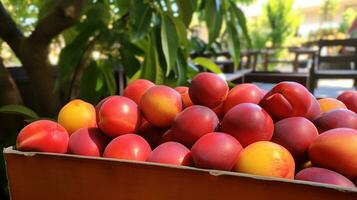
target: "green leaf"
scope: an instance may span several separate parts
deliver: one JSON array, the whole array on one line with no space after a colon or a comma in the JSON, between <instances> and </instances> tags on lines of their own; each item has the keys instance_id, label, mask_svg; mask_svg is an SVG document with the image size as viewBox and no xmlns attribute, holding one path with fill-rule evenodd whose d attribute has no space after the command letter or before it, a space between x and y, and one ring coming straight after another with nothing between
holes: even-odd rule
<instances>
[{"instance_id":1,"label":"green leaf","mask_svg":"<svg viewBox=\"0 0 357 200\"><path fill-rule=\"evenodd\" d=\"M80 83L80 98L88 102L92 103L96 103L101 97L102 96L100 92L102 87L103 87L102 81L103 77L100 70L97 65L95 61L92 61L88 66L84 72ZM98 87L98 82L102 86Z\"/></svg>"},{"instance_id":2,"label":"green leaf","mask_svg":"<svg viewBox=\"0 0 357 200\"><path fill-rule=\"evenodd\" d=\"M237 32L236 27L230 20L227 24L227 28L228 50L233 58L234 64L234 68L237 69L237 67L240 61L240 44L238 30Z\"/></svg>"},{"instance_id":3,"label":"green leaf","mask_svg":"<svg viewBox=\"0 0 357 200\"><path fill-rule=\"evenodd\" d=\"M110 96L111 95L115 95L116 91L116 82L114 77L113 66L111 66L111 63L107 61L100 61L96 64L98 64L101 72L103 76L105 84L108 90Z\"/></svg>"},{"instance_id":4,"label":"green leaf","mask_svg":"<svg viewBox=\"0 0 357 200\"><path fill-rule=\"evenodd\" d=\"M222 6L221 1L217 0L207 0L205 3L205 17L206 25L208 29L209 41L210 44L215 41L215 39L219 36L222 25L223 17L223 10Z\"/></svg>"},{"instance_id":5,"label":"green leaf","mask_svg":"<svg viewBox=\"0 0 357 200\"><path fill-rule=\"evenodd\" d=\"M33 119L37 119L40 117L34 111L29 108L22 105L6 105L1 107L0 108L0 113L13 114L19 114L25 116L27 118Z\"/></svg>"},{"instance_id":6,"label":"green leaf","mask_svg":"<svg viewBox=\"0 0 357 200\"><path fill-rule=\"evenodd\" d=\"M189 42L187 36L187 29L184 24L179 18L175 18L171 17L171 18L173 21L175 25L176 29L179 39L181 45L184 46L185 49L188 49L189 47Z\"/></svg>"},{"instance_id":7,"label":"green leaf","mask_svg":"<svg viewBox=\"0 0 357 200\"><path fill-rule=\"evenodd\" d=\"M150 27L153 10L150 5L149 3L145 3L144 1L140 0L132 0L132 3L130 13L130 21L132 33L132 40L134 41L141 40L148 32Z\"/></svg>"},{"instance_id":8,"label":"green leaf","mask_svg":"<svg viewBox=\"0 0 357 200\"><path fill-rule=\"evenodd\" d=\"M209 70L214 73L219 74L223 73L222 72L220 68L211 60L207 58L203 57L197 57L191 61L197 65L199 65Z\"/></svg>"},{"instance_id":9,"label":"green leaf","mask_svg":"<svg viewBox=\"0 0 357 200\"><path fill-rule=\"evenodd\" d=\"M131 77L132 76L138 71L140 67L140 63L135 56L135 54L130 49L124 48L120 48L119 51L121 55L121 61L123 65L124 70L127 76Z\"/></svg>"},{"instance_id":10,"label":"green leaf","mask_svg":"<svg viewBox=\"0 0 357 200\"><path fill-rule=\"evenodd\" d=\"M179 52L178 50L178 57L177 62L178 74L177 85L185 85L187 81L186 75L187 73L187 61L181 49Z\"/></svg>"},{"instance_id":11,"label":"green leaf","mask_svg":"<svg viewBox=\"0 0 357 200\"><path fill-rule=\"evenodd\" d=\"M165 58L167 65L166 72L166 76L168 76L170 72L176 61L177 56L178 42L178 34L177 36L175 25L171 18L169 17L164 13L161 16L161 40L162 48Z\"/></svg>"},{"instance_id":12,"label":"green leaf","mask_svg":"<svg viewBox=\"0 0 357 200\"><path fill-rule=\"evenodd\" d=\"M230 8L232 11L232 12L237 19L238 21L238 23L242 31L244 36L246 39L248 43L248 46L251 47L251 40L248 31L247 25L247 21L245 16L242 10L236 5L234 1L231 1L231 5Z\"/></svg>"},{"instance_id":13,"label":"green leaf","mask_svg":"<svg viewBox=\"0 0 357 200\"><path fill-rule=\"evenodd\" d=\"M193 14L196 6L197 1L187 0L176 0L176 3L178 7L179 15L179 16L185 25L187 27L188 27L191 21L192 17Z\"/></svg>"},{"instance_id":14,"label":"green leaf","mask_svg":"<svg viewBox=\"0 0 357 200\"><path fill-rule=\"evenodd\" d=\"M164 81L164 74L159 62L157 50L157 43L155 37L155 32L152 32L151 36L149 39L149 44L147 49L146 49L144 61L142 67L141 73L140 74L141 78L144 78L152 81L158 84L162 84Z\"/></svg>"}]
</instances>

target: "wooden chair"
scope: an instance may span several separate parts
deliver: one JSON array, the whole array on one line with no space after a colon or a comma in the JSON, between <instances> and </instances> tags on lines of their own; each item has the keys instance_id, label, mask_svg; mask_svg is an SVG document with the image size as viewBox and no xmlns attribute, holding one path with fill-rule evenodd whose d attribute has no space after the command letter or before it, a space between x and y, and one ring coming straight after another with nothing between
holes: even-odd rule
<instances>
[{"instance_id":1,"label":"wooden chair","mask_svg":"<svg viewBox=\"0 0 357 200\"><path fill-rule=\"evenodd\" d=\"M313 67L311 67L310 72L309 89L313 92L316 87L317 87L317 83L319 79L354 79L354 86L357 86L357 39L345 39L343 40L319 40L317 44L318 44L318 51L315 57ZM348 47L354 47L354 50L349 53L344 52L337 55L322 55L323 48L328 48L335 47L338 46L342 47L342 51ZM350 69L346 69L346 65L349 66ZM326 65L328 67L326 70Z\"/></svg>"}]
</instances>

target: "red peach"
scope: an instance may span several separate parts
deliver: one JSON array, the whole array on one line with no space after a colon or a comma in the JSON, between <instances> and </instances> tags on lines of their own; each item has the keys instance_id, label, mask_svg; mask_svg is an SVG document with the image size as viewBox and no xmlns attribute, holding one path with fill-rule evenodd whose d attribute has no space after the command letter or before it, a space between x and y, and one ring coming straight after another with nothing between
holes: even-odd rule
<instances>
[{"instance_id":1,"label":"red peach","mask_svg":"<svg viewBox=\"0 0 357 200\"><path fill-rule=\"evenodd\" d=\"M214 169L230 171L233 168L237 161L239 154L243 148L239 142L235 138L230 135L223 133L217 132L213 132L203 136L193 145L191 150L193 159L196 166L202 168Z\"/></svg>"},{"instance_id":2,"label":"red peach","mask_svg":"<svg viewBox=\"0 0 357 200\"><path fill-rule=\"evenodd\" d=\"M69 153L80 155L89 156L95 156L100 157L109 141L109 137L108 139L98 128L82 128L76 131L70 136L68 149Z\"/></svg>"},{"instance_id":3,"label":"red peach","mask_svg":"<svg viewBox=\"0 0 357 200\"><path fill-rule=\"evenodd\" d=\"M309 156L312 163L316 166L326 168L335 171L344 175L352 179L357 178L357 130L348 128L335 128L322 133L312 142L309 148Z\"/></svg>"},{"instance_id":4,"label":"red peach","mask_svg":"<svg viewBox=\"0 0 357 200\"><path fill-rule=\"evenodd\" d=\"M320 116L322 112L321 111L320 105L319 104L316 98L310 93L311 99L311 103L310 107L308 111L305 115L304 117L308 119L313 121L314 120Z\"/></svg>"},{"instance_id":5,"label":"red peach","mask_svg":"<svg viewBox=\"0 0 357 200\"><path fill-rule=\"evenodd\" d=\"M69 135L65 128L59 124L55 122L48 120L39 120L29 124L22 129L17 137L16 144L16 149L23 151L38 151L43 152L62 153L66 153L67 151L69 139Z\"/></svg>"},{"instance_id":6,"label":"red peach","mask_svg":"<svg viewBox=\"0 0 357 200\"><path fill-rule=\"evenodd\" d=\"M176 87L175 90L180 93L181 97L182 97L183 107L184 108L188 107L192 105L193 105L193 104L189 96L189 88L185 86L178 86L180 87Z\"/></svg>"},{"instance_id":7,"label":"red peach","mask_svg":"<svg viewBox=\"0 0 357 200\"><path fill-rule=\"evenodd\" d=\"M338 173L327 169L315 167L312 167L304 169L296 174L295 178L296 180L300 180L316 182L330 184L342 186L347 187L356 187L349 179Z\"/></svg>"},{"instance_id":8,"label":"red peach","mask_svg":"<svg viewBox=\"0 0 357 200\"><path fill-rule=\"evenodd\" d=\"M140 105L140 102L142 97L147 90L152 87L156 85L155 84L148 80L142 79L138 79L127 85L127 86L124 90L123 96L124 96L131 99L132 100L138 105Z\"/></svg>"},{"instance_id":9,"label":"red peach","mask_svg":"<svg viewBox=\"0 0 357 200\"><path fill-rule=\"evenodd\" d=\"M357 113L357 91L345 91L337 97L337 99L344 103L347 107L348 109L353 111L353 112Z\"/></svg>"},{"instance_id":10,"label":"red peach","mask_svg":"<svg viewBox=\"0 0 357 200\"><path fill-rule=\"evenodd\" d=\"M236 85L233 89L230 90L226 99L224 103L224 113L226 113L233 107L241 103L252 103L259 104L259 103L264 96L264 93L260 88L253 84L247 83L243 84Z\"/></svg>"},{"instance_id":11,"label":"red peach","mask_svg":"<svg viewBox=\"0 0 357 200\"><path fill-rule=\"evenodd\" d=\"M352 111L345 109L335 109L324 113L318 118L315 121L316 126L320 132L323 132L331 129L338 128L348 128L357 129L357 114Z\"/></svg>"},{"instance_id":12,"label":"red peach","mask_svg":"<svg viewBox=\"0 0 357 200\"><path fill-rule=\"evenodd\" d=\"M126 97L120 96L112 96L105 101L102 105L99 112L99 127L104 133L110 137L114 138L121 135L130 133L134 133L138 128L141 120L140 111L136 103L130 99Z\"/></svg>"},{"instance_id":13,"label":"red peach","mask_svg":"<svg viewBox=\"0 0 357 200\"><path fill-rule=\"evenodd\" d=\"M303 117L293 117L289 118L285 118L275 123L273 136L272 141L285 147L292 155L297 163L300 164L308 159L308 150L309 146L318 136L318 132L314 124L307 119Z\"/></svg>"},{"instance_id":14,"label":"red peach","mask_svg":"<svg viewBox=\"0 0 357 200\"><path fill-rule=\"evenodd\" d=\"M212 111L215 112L215 113L219 119L220 120L223 118L224 114L223 107L223 103L220 104L216 107L215 108L211 108Z\"/></svg>"},{"instance_id":15,"label":"red peach","mask_svg":"<svg viewBox=\"0 0 357 200\"><path fill-rule=\"evenodd\" d=\"M260 104L270 115L274 120L277 120L289 117L305 116L308 112L311 105L311 97L309 91L305 87L298 83L294 82L281 82L276 85L265 95Z\"/></svg>"},{"instance_id":16,"label":"red peach","mask_svg":"<svg viewBox=\"0 0 357 200\"><path fill-rule=\"evenodd\" d=\"M141 126L138 131L137 133L140 135L150 144L151 148L154 148L158 146L163 135L167 130L167 128L162 128L154 126L145 120L142 120Z\"/></svg>"},{"instance_id":17,"label":"red peach","mask_svg":"<svg viewBox=\"0 0 357 200\"><path fill-rule=\"evenodd\" d=\"M173 133L171 129L170 129L166 131L161 137L158 143L158 144L162 144L166 142L170 142L173 141L171 142L175 141L175 139Z\"/></svg>"},{"instance_id":18,"label":"red peach","mask_svg":"<svg viewBox=\"0 0 357 200\"><path fill-rule=\"evenodd\" d=\"M185 146L190 147L202 136L206 134L214 131L219 123L219 121L215 113L210 109L206 107L198 105L194 105L187 108L177 115L172 125L172 129L174 137L177 141L185 145Z\"/></svg>"},{"instance_id":19,"label":"red peach","mask_svg":"<svg viewBox=\"0 0 357 200\"><path fill-rule=\"evenodd\" d=\"M183 145L179 143L175 142L167 142L160 145L153 150L148 160L149 162L153 162L166 164L179 165L187 166L190 165L191 161L191 157L190 150Z\"/></svg>"},{"instance_id":20,"label":"red peach","mask_svg":"<svg viewBox=\"0 0 357 200\"><path fill-rule=\"evenodd\" d=\"M105 101L114 96L109 96L103 99L95 106L96 116L96 121L98 125L99 123L99 112L101 107Z\"/></svg>"},{"instance_id":21,"label":"red peach","mask_svg":"<svg viewBox=\"0 0 357 200\"><path fill-rule=\"evenodd\" d=\"M160 86L155 86L149 89L142 97L140 106L144 116L145 116L146 120L155 126L160 127L169 127L172 123L175 117L182 109L182 99L180 94L175 90L167 86L159 85Z\"/></svg>"},{"instance_id":22,"label":"red peach","mask_svg":"<svg viewBox=\"0 0 357 200\"><path fill-rule=\"evenodd\" d=\"M227 112L224 117L221 124L221 131L229 134L236 138L242 145L244 147L254 142L268 140L272 138L274 127L273 121L269 115L258 105L251 103L242 103L234 107Z\"/></svg>"},{"instance_id":23,"label":"red peach","mask_svg":"<svg viewBox=\"0 0 357 200\"><path fill-rule=\"evenodd\" d=\"M122 159L133 160L142 161L146 161L149 157L151 153L151 149L150 146L145 139L138 135L134 134L126 134L117 137L110 142L105 149L103 156L104 157Z\"/></svg>"},{"instance_id":24,"label":"red peach","mask_svg":"<svg viewBox=\"0 0 357 200\"><path fill-rule=\"evenodd\" d=\"M189 95L193 103L196 104L206 106L210 108L213 108L217 106L224 101L227 95L229 89L227 84L226 81L217 75L213 73L203 72L204 73L200 73L193 78L191 84L189 88Z\"/></svg>"}]
</instances>

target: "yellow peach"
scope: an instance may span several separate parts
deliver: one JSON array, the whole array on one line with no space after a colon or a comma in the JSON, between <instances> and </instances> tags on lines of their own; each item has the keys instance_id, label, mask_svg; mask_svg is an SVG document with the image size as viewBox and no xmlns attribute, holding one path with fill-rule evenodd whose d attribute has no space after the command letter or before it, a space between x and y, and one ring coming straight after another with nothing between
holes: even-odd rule
<instances>
[{"instance_id":1,"label":"yellow peach","mask_svg":"<svg viewBox=\"0 0 357 200\"><path fill-rule=\"evenodd\" d=\"M319 99L318 102L320 106L321 110L323 113L327 112L331 110L343 108L343 109L347 109L347 108L344 103L336 99L332 98L322 98L324 99Z\"/></svg>"}]
</instances>

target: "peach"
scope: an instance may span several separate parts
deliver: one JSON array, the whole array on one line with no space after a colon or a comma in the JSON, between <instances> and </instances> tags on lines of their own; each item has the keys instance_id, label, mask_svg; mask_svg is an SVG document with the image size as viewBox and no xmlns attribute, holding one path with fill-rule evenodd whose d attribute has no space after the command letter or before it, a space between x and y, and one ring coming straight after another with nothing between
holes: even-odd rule
<instances>
[{"instance_id":1,"label":"peach","mask_svg":"<svg viewBox=\"0 0 357 200\"><path fill-rule=\"evenodd\" d=\"M309 91L305 87L298 83L294 82L281 82L276 85L265 95L260 104L270 115L274 120L277 120L289 117L305 116L308 112L311 105L311 97Z\"/></svg>"},{"instance_id":2,"label":"peach","mask_svg":"<svg viewBox=\"0 0 357 200\"><path fill-rule=\"evenodd\" d=\"M123 96L124 96L131 99L132 100L138 105L140 105L140 102L142 97L147 90L152 87L156 85L155 84L148 80L142 79L138 79L136 80L135 80L129 84L127 86L124 90Z\"/></svg>"},{"instance_id":3,"label":"peach","mask_svg":"<svg viewBox=\"0 0 357 200\"><path fill-rule=\"evenodd\" d=\"M237 85L229 91L228 95L224 103L224 113L226 113L233 107L241 103L252 103L259 104L259 103L264 96L264 93L260 88L253 84L247 83L243 84L241 84Z\"/></svg>"},{"instance_id":4,"label":"peach","mask_svg":"<svg viewBox=\"0 0 357 200\"><path fill-rule=\"evenodd\" d=\"M103 99L95 106L96 114L96 121L98 125L99 123L99 112L101 107L105 101L114 96L109 96Z\"/></svg>"},{"instance_id":5,"label":"peach","mask_svg":"<svg viewBox=\"0 0 357 200\"><path fill-rule=\"evenodd\" d=\"M256 175L276 177L282 178L293 179L294 177L295 165L294 160L289 151L280 145L267 141L261 141L251 144L241 151L237 162L235 166L235 171L239 172L252 174Z\"/></svg>"},{"instance_id":6,"label":"peach","mask_svg":"<svg viewBox=\"0 0 357 200\"><path fill-rule=\"evenodd\" d=\"M196 104L206 106L210 108L212 108L216 107L225 100L229 90L228 85L225 80L224 80L216 74L207 72L202 72L204 73L200 73L193 78L191 84L189 88L189 95L193 103Z\"/></svg>"},{"instance_id":7,"label":"peach","mask_svg":"<svg viewBox=\"0 0 357 200\"><path fill-rule=\"evenodd\" d=\"M154 148L158 146L163 135L167 130L167 128L162 128L154 126L145 120L142 120L142 122L141 126L137 132L140 135L150 144L151 148Z\"/></svg>"},{"instance_id":8,"label":"peach","mask_svg":"<svg viewBox=\"0 0 357 200\"><path fill-rule=\"evenodd\" d=\"M68 149L69 153L80 155L89 156L95 156L99 157L102 155L105 148L109 141L109 138L105 135L97 128L82 128L76 131L70 136Z\"/></svg>"},{"instance_id":9,"label":"peach","mask_svg":"<svg viewBox=\"0 0 357 200\"><path fill-rule=\"evenodd\" d=\"M357 130L348 128L335 128L322 133L312 142L309 148L309 156L311 161L315 166L320 167L326 168L337 172L342 174L347 177L352 179L357 178Z\"/></svg>"},{"instance_id":10,"label":"peach","mask_svg":"<svg viewBox=\"0 0 357 200\"><path fill-rule=\"evenodd\" d=\"M314 121L319 131L322 132L332 129L337 128L348 128L357 129L357 114L352 111L345 109L334 109L323 114L318 118Z\"/></svg>"},{"instance_id":11,"label":"peach","mask_svg":"<svg viewBox=\"0 0 357 200\"><path fill-rule=\"evenodd\" d=\"M347 109L347 108L344 104L344 103L336 99L332 98L323 98L318 100L321 110L323 113L327 112L331 110L338 109Z\"/></svg>"},{"instance_id":12,"label":"peach","mask_svg":"<svg viewBox=\"0 0 357 200\"><path fill-rule=\"evenodd\" d=\"M215 112L215 113L219 119L220 120L223 118L224 114L223 107L223 103L220 104L216 107L215 108L211 108L212 111Z\"/></svg>"},{"instance_id":13,"label":"peach","mask_svg":"<svg viewBox=\"0 0 357 200\"><path fill-rule=\"evenodd\" d=\"M133 133L137 130L140 124L141 120L140 110L135 102L130 99L126 97L120 96L112 96L105 101L102 105L99 112L99 122L98 126L105 134L112 138L119 136L124 134Z\"/></svg>"},{"instance_id":14,"label":"peach","mask_svg":"<svg viewBox=\"0 0 357 200\"><path fill-rule=\"evenodd\" d=\"M235 138L230 135L223 133L217 132L213 132L203 136L192 146L191 151L193 159L195 166L202 168L214 169L230 171L233 168L237 161L239 154L243 148L239 142Z\"/></svg>"},{"instance_id":15,"label":"peach","mask_svg":"<svg viewBox=\"0 0 357 200\"><path fill-rule=\"evenodd\" d=\"M316 182L330 184L342 186L347 187L356 187L349 179L338 173L327 169L315 167L312 167L304 169L296 174L295 178L296 180L300 180Z\"/></svg>"},{"instance_id":16,"label":"peach","mask_svg":"<svg viewBox=\"0 0 357 200\"><path fill-rule=\"evenodd\" d=\"M204 106L194 105L187 108L177 115L172 125L172 130L174 138L179 142L183 144L188 147L190 147L201 137L206 134L214 131L218 125L219 121L215 113L210 109Z\"/></svg>"},{"instance_id":17,"label":"peach","mask_svg":"<svg viewBox=\"0 0 357 200\"><path fill-rule=\"evenodd\" d=\"M143 114L148 121L155 126L160 127L169 127L172 123L175 117L182 109L182 99L180 94L175 90L167 86L160 85L156 86L150 88L142 97L140 106Z\"/></svg>"},{"instance_id":18,"label":"peach","mask_svg":"<svg viewBox=\"0 0 357 200\"><path fill-rule=\"evenodd\" d=\"M175 139L173 133L171 129L168 130L163 134L159 140L158 144L162 144L166 142L170 142L173 141L171 142L175 141Z\"/></svg>"},{"instance_id":19,"label":"peach","mask_svg":"<svg viewBox=\"0 0 357 200\"><path fill-rule=\"evenodd\" d=\"M189 107L189 106L193 105L193 104L189 96L189 88L185 86L179 86L174 89L178 92L179 92L182 98L183 106L183 108Z\"/></svg>"},{"instance_id":20,"label":"peach","mask_svg":"<svg viewBox=\"0 0 357 200\"><path fill-rule=\"evenodd\" d=\"M69 135L65 128L59 124L55 122L48 120L39 120L29 124L23 128L20 132L17 137L16 144L16 149L23 151L37 151L41 152L62 153L66 153L67 151L69 139Z\"/></svg>"},{"instance_id":21,"label":"peach","mask_svg":"<svg viewBox=\"0 0 357 200\"><path fill-rule=\"evenodd\" d=\"M314 124L307 119L303 117L292 117L290 118L286 118L279 121L274 125L274 132L272 142L279 144L286 148L292 155L297 163L297 164L301 164L303 162L308 160L308 150L309 146L318 136L318 132Z\"/></svg>"},{"instance_id":22,"label":"peach","mask_svg":"<svg viewBox=\"0 0 357 200\"><path fill-rule=\"evenodd\" d=\"M94 106L89 103L86 102L79 99L75 99L66 104L60 111L58 115L58 123L64 127L68 132L70 134L71 134L75 131L81 128L86 128L97 127L96 120L96 112Z\"/></svg>"},{"instance_id":23,"label":"peach","mask_svg":"<svg viewBox=\"0 0 357 200\"><path fill-rule=\"evenodd\" d=\"M148 160L146 161L159 163L176 165L189 166L191 162L191 155L190 150L183 145L179 143L175 142L167 142L160 145L153 150Z\"/></svg>"},{"instance_id":24,"label":"peach","mask_svg":"<svg viewBox=\"0 0 357 200\"><path fill-rule=\"evenodd\" d=\"M319 104L316 98L311 94L310 93L311 99L311 103L310 108L309 108L307 113L303 116L306 117L308 119L313 121L314 120L321 115L321 109Z\"/></svg>"},{"instance_id":25,"label":"peach","mask_svg":"<svg viewBox=\"0 0 357 200\"><path fill-rule=\"evenodd\" d=\"M356 113L357 113L357 91L346 91L342 93L337 97L337 99L345 104L349 110L351 110Z\"/></svg>"},{"instance_id":26,"label":"peach","mask_svg":"<svg viewBox=\"0 0 357 200\"><path fill-rule=\"evenodd\" d=\"M251 103L242 103L232 108L227 112L223 118L221 125L221 131L229 134L236 138L240 143L244 147L252 143L259 141L269 140L272 138L274 127L273 121L269 115L258 105Z\"/></svg>"},{"instance_id":27,"label":"peach","mask_svg":"<svg viewBox=\"0 0 357 200\"><path fill-rule=\"evenodd\" d=\"M150 146L145 139L138 135L134 134L126 134L117 137L110 142L105 149L102 157L131 160L142 161L146 161L149 157L151 153L151 149Z\"/></svg>"}]
</instances>

